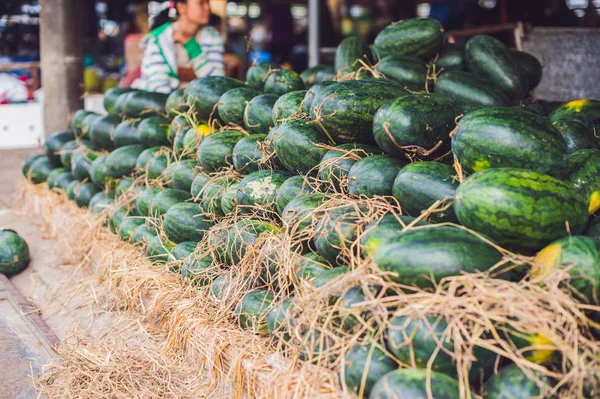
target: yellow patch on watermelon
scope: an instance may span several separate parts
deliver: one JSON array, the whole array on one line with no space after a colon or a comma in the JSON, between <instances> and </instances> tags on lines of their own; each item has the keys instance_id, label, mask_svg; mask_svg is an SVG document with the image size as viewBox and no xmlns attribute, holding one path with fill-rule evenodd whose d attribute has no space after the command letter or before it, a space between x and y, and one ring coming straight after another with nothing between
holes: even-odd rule
<instances>
[{"instance_id":1,"label":"yellow patch on watermelon","mask_svg":"<svg viewBox=\"0 0 600 399\"><path fill-rule=\"evenodd\" d=\"M488 160L483 159L481 160L476 161L473 167L474 172L477 172L485 170L490 168L491 166Z\"/></svg>"},{"instance_id":2,"label":"yellow patch on watermelon","mask_svg":"<svg viewBox=\"0 0 600 399\"><path fill-rule=\"evenodd\" d=\"M590 197L589 206L588 210L590 215L593 214L600 209L600 192L598 191L594 191Z\"/></svg>"},{"instance_id":3,"label":"yellow patch on watermelon","mask_svg":"<svg viewBox=\"0 0 600 399\"><path fill-rule=\"evenodd\" d=\"M532 273L534 277L544 277L549 275L558 265L560 261L562 250L562 246L555 244L551 244L545 248L540 251L535 258L533 264Z\"/></svg>"},{"instance_id":4,"label":"yellow patch on watermelon","mask_svg":"<svg viewBox=\"0 0 600 399\"><path fill-rule=\"evenodd\" d=\"M529 360L535 363L540 364L545 364L550 362L554 355L554 350L550 349L534 349L534 350L526 352L525 357ZM548 338L541 334L538 334L531 336L530 341L532 347L544 347L553 346L553 343Z\"/></svg>"},{"instance_id":5,"label":"yellow patch on watermelon","mask_svg":"<svg viewBox=\"0 0 600 399\"><path fill-rule=\"evenodd\" d=\"M576 112L581 112L583 106L584 106L590 101L587 99L580 99L578 100L574 100L569 102L565 104L565 107L570 110L572 110Z\"/></svg>"},{"instance_id":6,"label":"yellow patch on watermelon","mask_svg":"<svg viewBox=\"0 0 600 399\"><path fill-rule=\"evenodd\" d=\"M210 135L213 133L210 127L206 124L202 124L197 127L197 131L200 132L202 137L205 137Z\"/></svg>"}]
</instances>

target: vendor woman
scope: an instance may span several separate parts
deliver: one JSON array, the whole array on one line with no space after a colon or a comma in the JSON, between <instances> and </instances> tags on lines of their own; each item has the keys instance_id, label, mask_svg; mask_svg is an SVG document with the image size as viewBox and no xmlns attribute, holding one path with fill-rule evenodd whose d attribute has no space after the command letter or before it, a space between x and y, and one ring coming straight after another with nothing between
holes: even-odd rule
<instances>
[{"instance_id":1,"label":"vendor woman","mask_svg":"<svg viewBox=\"0 0 600 399\"><path fill-rule=\"evenodd\" d=\"M145 49L141 69L141 77L133 83L132 87L154 92L169 93L184 86L193 79L199 77L224 75L224 67L223 58L224 46L221 34L213 27L209 25L211 13L209 0L171 0L168 8L155 17L149 34L145 40Z\"/></svg>"}]
</instances>

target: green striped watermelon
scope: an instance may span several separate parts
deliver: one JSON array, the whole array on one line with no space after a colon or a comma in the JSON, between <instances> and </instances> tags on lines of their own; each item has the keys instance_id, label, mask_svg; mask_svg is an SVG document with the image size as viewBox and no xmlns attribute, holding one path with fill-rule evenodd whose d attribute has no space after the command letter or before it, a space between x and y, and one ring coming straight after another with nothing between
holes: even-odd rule
<instances>
[{"instance_id":1,"label":"green striped watermelon","mask_svg":"<svg viewBox=\"0 0 600 399\"><path fill-rule=\"evenodd\" d=\"M116 87L114 87L104 92L103 103L104 109L109 113L115 113L116 109L115 110L115 105L119 97L124 94L134 91L136 89Z\"/></svg>"},{"instance_id":2,"label":"green striped watermelon","mask_svg":"<svg viewBox=\"0 0 600 399\"><path fill-rule=\"evenodd\" d=\"M244 119L244 113L247 103L261 93L255 89L248 87L241 87L232 89L226 92L220 97L217 108L221 120L226 124L242 125Z\"/></svg>"},{"instance_id":3,"label":"green striped watermelon","mask_svg":"<svg viewBox=\"0 0 600 399\"><path fill-rule=\"evenodd\" d=\"M47 157L43 154L39 153L32 153L27 156L22 167L22 173L24 177L28 178L29 176L29 172L32 165L35 161L43 157ZM70 161L68 166L63 162L62 161L62 154L61 156L61 163L62 163L65 170L70 170Z\"/></svg>"},{"instance_id":4,"label":"green striped watermelon","mask_svg":"<svg viewBox=\"0 0 600 399\"><path fill-rule=\"evenodd\" d=\"M142 191L136 199L136 205L137 213L141 216L149 216L152 203L157 195L161 192L161 189L157 187L149 187Z\"/></svg>"},{"instance_id":5,"label":"green striped watermelon","mask_svg":"<svg viewBox=\"0 0 600 399\"><path fill-rule=\"evenodd\" d=\"M348 36L338 46L336 50L334 66L335 70L338 71L355 66L362 66L360 63L361 60L367 64L369 64L369 57L371 52L367 44L361 40L358 36Z\"/></svg>"},{"instance_id":6,"label":"green striped watermelon","mask_svg":"<svg viewBox=\"0 0 600 399\"><path fill-rule=\"evenodd\" d=\"M232 155L234 169L241 174L246 174L254 172L268 165L269 160L263 148L265 145L264 143L267 135L263 134L256 134L244 137L237 142L233 148Z\"/></svg>"},{"instance_id":7,"label":"green striped watermelon","mask_svg":"<svg viewBox=\"0 0 600 399\"><path fill-rule=\"evenodd\" d=\"M274 126L293 116L302 110L302 103L304 100L306 93L304 89L287 93L281 96L275 103L272 110L272 122Z\"/></svg>"},{"instance_id":8,"label":"green striped watermelon","mask_svg":"<svg viewBox=\"0 0 600 399\"><path fill-rule=\"evenodd\" d=\"M239 182L238 178L233 176L223 176L210 181L203 187L200 193L200 205L203 212L209 214L214 214L220 216L224 216L222 208L222 199L229 187L230 186Z\"/></svg>"},{"instance_id":9,"label":"green striped watermelon","mask_svg":"<svg viewBox=\"0 0 600 399\"><path fill-rule=\"evenodd\" d=\"M377 248L384 242L396 236L405 228L410 225L413 227L428 225L428 223L421 220L415 223L415 218L408 216L388 214L379 219L377 219L370 223L366 226L360 240L361 250L361 254L366 258L371 257Z\"/></svg>"},{"instance_id":10,"label":"green striped watermelon","mask_svg":"<svg viewBox=\"0 0 600 399\"><path fill-rule=\"evenodd\" d=\"M280 96L289 92L305 89L304 83L299 75L295 71L286 69L277 69L271 71L268 75L265 82L264 89L265 93L273 94Z\"/></svg>"},{"instance_id":11,"label":"green striped watermelon","mask_svg":"<svg viewBox=\"0 0 600 399\"><path fill-rule=\"evenodd\" d=\"M553 127L561 134L566 143L568 153L572 153L579 150L588 149L593 149L597 148L597 143L594 137L589 134L589 129L582 122L575 120L558 120L552 123Z\"/></svg>"},{"instance_id":12,"label":"green striped watermelon","mask_svg":"<svg viewBox=\"0 0 600 399\"><path fill-rule=\"evenodd\" d=\"M215 106L219 101L220 97L226 92L234 88L243 87L243 83L236 79L222 76L210 76L197 79L193 81L185 88L184 93L187 102L198 120L202 122L207 122L211 117L215 118L219 115L215 110Z\"/></svg>"},{"instance_id":13,"label":"green striped watermelon","mask_svg":"<svg viewBox=\"0 0 600 399\"><path fill-rule=\"evenodd\" d=\"M163 176L163 174L170 164L172 153L164 151L160 151L154 154L157 154L148 162L146 170L147 180L155 180Z\"/></svg>"},{"instance_id":14,"label":"green striped watermelon","mask_svg":"<svg viewBox=\"0 0 600 399\"><path fill-rule=\"evenodd\" d=\"M276 170L265 170L251 173L240 182L235 200L238 205L245 207L260 207L261 210L275 210L275 201L277 193L280 187L288 178L292 176L291 172Z\"/></svg>"},{"instance_id":15,"label":"green striped watermelon","mask_svg":"<svg viewBox=\"0 0 600 399\"><path fill-rule=\"evenodd\" d=\"M109 177L116 178L120 178L132 174L135 168L139 155L143 152L145 148L143 145L138 144L136 145L128 145L117 149L110 153L106 158L106 172Z\"/></svg>"},{"instance_id":16,"label":"green striped watermelon","mask_svg":"<svg viewBox=\"0 0 600 399\"><path fill-rule=\"evenodd\" d=\"M246 135L242 132L238 131L222 131L213 134L205 138L200 145L198 151L198 158L200 166L207 172L214 172L223 168L227 168L231 166L233 161L233 149L238 142Z\"/></svg>"},{"instance_id":17,"label":"green striped watermelon","mask_svg":"<svg viewBox=\"0 0 600 399\"><path fill-rule=\"evenodd\" d=\"M405 56L395 56L393 55L382 58L375 68L378 73L383 74L385 78L392 80L398 83L403 87L408 90L417 92L426 91L431 85L428 78L429 70L427 64L421 59L415 56L403 55Z\"/></svg>"},{"instance_id":18,"label":"green striped watermelon","mask_svg":"<svg viewBox=\"0 0 600 399\"><path fill-rule=\"evenodd\" d=\"M194 160L182 160L172 163L168 168L169 172L164 174L168 175L169 186L174 189L190 192L194 179L198 172L197 168L199 164Z\"/></svg>"},{"instance_id":19,"label":"green striped watermelon","mask_svg":"<svg viewBox=\"0 0 600 399\"><path fill-rule=\"evenodd\" d=\"M201 192L204 187L210 180L210 176L202 172L200 172L194 177L190 190L193 199L194 198L198 198Z\"/></svg>"},{"instance_id":20,"label":"green striped watermelon","mask_svg":"<svg viewBox=\"0 0 600 399\"><path fill-rule=\"evenodd\" d=\"M357 162L365 157L382 152L378 147L354 143L348 143L336 146L335 149L331 149L326 152L319 164L319 171L318 176L320 180L331 183L338 191L343 184L347 185L347 176L352 166Z\"/></svg>"},{"instance_id":21,"label":"green striped watermelon","mask_svg":"<svg viewBox=\"0 0 600 399\"><path fill-rule=\"evenodd\" d=\"M498 373L494 375L485 382L484 389L487 399L501 399L505 398L520 399L527 399L537 397L551 398L550 394L541 395L549 391L549 386L550 382L549 378L539 373L534 373L537 379L546 385L544 391L539 387L537 382L526 375L518 366L513 364L500 369Z\"/></svg>"},{"instance_id":22,"label":"green striped watermelon","mask_svg":"<svg viewBox=\"0 0 600 399\"><path fill-rule=\"evenodd\" d=\"M438 372L420 369L411 369L407 368L390 372L383 376L371 389L370 399L423 399L430 396L436 399L457 399L461 398L458 380Z\"/></svg>"},{"instance_id":23,"label":"green striped watermelon","mask_svg":"<svg viewBox=\"0 0 600 399\"><path fill-rule=\"evenodd\" d=\"M171 122L165 118L156 116L143 119L139 124L138 128L140 132L140 139L143 144L148 147L163 146L169 146L170 142L168 138L168 134Z\"/></svg>"},{"instance_id":24,"label":"green striped watermelon","mask_svg":"<svg viewBox=\"0 0 600 399\"><path fill-rule=\"evenodd\" d=\"M145 224L142 224L136 228L133 232L131 238L131 242L135 244L140 247L143 247L149 244L150 241L155 238L158 237L158 233L152 228Z\"/></svg>"},{"instance_id":25,"label":"green striped watermelon","mask_svg":"<svg viewBox=\"0 0 600 399\"><path fill-rule=\"evenodd\" d=\"M237 197L239 186L239 182L235 182L227 187L227 188L221 197L221 209L224 215L228 215L234 213L237 206L235 199Z\"/></svg>"},{"instance_id":26,"label":"green striped watermelon","mask_svg":"<svg viewBox=\"0 0 600 399\"><path fill-rule=\"evenodd\" d=\"M593 133L600 131L600 101L591 99L577 99L563 104L552 111L549 116L550 120L554 122L561 120L575 120L584 124L588 129L588 135L593 138L598 143L599 139L598 134Z\"/></svg>"},{"instance_id":27,"label":"green striped watermelon","mask_svg":"<svg viewBox=\"0 0 600 399\"><path fill-rule=\"evenodd\" d=\"M566 168L564 172L564 179L570 183L574 189L579 195L587 200L588 206L588 211L590 215L596 213L600 208L600 150L591 149L577 151L568 156L566 163Z\"/></svg>"},{"instance_id":28,"label":"green striped watermelon","mask_svg":"<svg viewBox=\"0 0 600 399\"><path fill-rule=\"evenodd\" d=\"M92 183L85 183L74 190L76 204L81 208L87 208L92 197L100 191L100 189Z\"/></svg>"},{"instance_id":29,"label":"green striped watermelon","mask_svg":"<svg viewBox=\"0 0 600 399\"><path fill-rule=\"evenodd\" d=\"M248 70L246 74L246 80L248 85L255 88L260 90L264 90L265 82L268 76L272 70L280 69L281 68L279 64L272 62L260 62L251 66Z\"/></svg>"},{"instance_id":30,"label":"green striped watermelon","mask_svg":"<svg viewBox=\"0 0 600 399\"><path fill-rule=\"evenodd\" d=\"M8 229L0 229L0 273L8 277L9 277L22 271L29 265L30 259L29 247L26 241L16 231Z\"/></svg>"},{"instance_id":31,"label":"green striped watermelon","mask_svg":"<svg viewBox=\"0 0 600 399\"><path fill-rule=\"evenodd\" d=\"M163 241L160 236L156 236L149 241L146 251L146 255L152 263L160 264L168 262L174 259L171 253L175 246L175 244L168 242Z\"/></svg>"},{"instance_id":32,"label":"green striped watermelon","mask_svg":"<svg viewBox=\"0 0 600 399\"><path fill-rule=\"evenodd\" d=\"M171 121L168 130L167 138L170 143L174 143L178 142L185 133L192 127L188 118L184 115L178 115Z\"/></svg>"},{"instance_id":33,"label":"green striped watermelon","mask_svg":"<svg viewBox=\"0 0 600 399\"><path fill-rule=\"evenodd\" d=\"M114 137L115 128L123 121L120 116L114 114L110 114L98 118L90 128L89 136L92 142L102 149L110 151L115 148Z\"/></svg>"},{"instance_id":34,"label":"green striped watermelon","mask_svg":"<svg viewBox=\"0 0 600 399\"><path fill-rule=\"evenodd\" d=\"M91 115L97 115L93 112L82 109L80 109L73 114L71 121L71 130L73 131L76 138L83 138L87 135L83 131L83 122L85 118ZM106 99L106 93L105 96Z\"/></svg>"},{"instance_id":35,"label":"green striped watermelon","mask_svg":"<svg viewBox=\"0 0 600 399\"><path fill-rule=\"evenodd\" d=\"M277 191L277 194L275 200L277 211L281 215L284 209L290 201L304 194L313 192L313 190L310 186L305 180L304 176L297 175L289 178L283 182Z\"/></svg>"},{"instance_id":36,"label":"green striped watermelon","mask_svg":"<svg viewBox=\"0 0 600 399\"><path fill-rule=\"evenodd\" d=\"M187 104L185 95L184 93L185 89L181 88L172 92L167 99L165 108L167 113L170 118L174 118L179 115L188 111L189 109L189 104Z\"/></svg>"},{"instance_id":37,"label":"green striped watermelon","mask_svg":"<svg viewBox=\"0 0 600 399\"><path fill-rule=\"evenodd\" d=\"M465 70L466 68L464 56L464 46L454 43L444 43L441 47L438 54L437 58L435 61L436 72L443 71L447 72L452 71L458 71Z\"/></svg>"},{"instance_id":38,"label":"green striped watermelon","mask_svg":"<svg viewBox=\"0 0 600 399\"><path fill-rule=\"evenodd\" d=\"M399 365L381 349L376 345L356 344L345 354L344 373L344 377L346 385L352 392L360 397L369 397L372 389L378 380L388 373L397 369Z\"/></svg>"},{"instance_id":39,"label":"green striped watermelon","mask_svg":"<svg viewBox=\"0 0 600 399\"><path fill-rule=\"evenodd\" d=\"M273 125L272 116L273 108L279 97L278 95L270 94L262 94L253 98L246 106L244 116L244 127L252 134L267 134Z\"/></svg>"},{"instance_id":40,"label":"green striped watermelon","mask_svg":"<svg viewBox=\"0 0 600 399\"><path fill-rule=\"evenodd\" d=\"M60 167L62 165L61 160L60 153L62 146L66 143L70 141L75 140L75 136L73 131L68 130L66 131L62 131L51 134L46 140L44 145L46 149L46 154L51 163L56 167Z\"/></svg>"},{"instance_id":41,"label":"green striped watermelon","mask_svg":"<svg viewBox=\"0 0 600 399\"><path fill-rule=\"evenodd\" d=\"M177 203L169 208L164 217L163 226L167 238L173 242L178 243L186 241L200 241L204 237L205 231L209 229L213 224L209 219L201 215L200 209L198 205L193 203Z\"/></svg>"},{"instance_id":42,"label":"green striped watermelon","mask_svg":"<svg viewBox=\"0 0 600 399\"><path fill-rule=\"evenodd\" d=\"M149 162L156 156L159 151L169 150L165 147L153 147L145 150L140 154L136 162L136 170L140 171L145 173Z\"/></svg>"},{"instance_id":43,"label":"green striped watermelon","mask_svg":"<svg viewBox=\"0 0 600 399\"><path fill-rule=\"evenodd\" d=\"M374 50L380 58L390 55L414 55L425 59L430 57L437 53L442 44L444 36L444 31L442 26L437 20L429 18L413 18L394 23L389 25L380 32L375 39L374 44Z\"/></svg>"},{"instance_id":44,"label":"green striped watermelon","mask_svg":"<svg viewBox=\"0 0 600 399\"><path fill-rule=\"evenodd\" d=\"M370 198L377 196L388 196L392 195L392 186L395 179L405 162L399 160L386 155L373 155L364 158L353 165L348 174L348 191L351 196L359 197L363 196Z\"/></svg>"},{"instance_id":45,"label":"green striped watermelon","mask_svg":"<svg viewBox=\"0 0 600 399\"><path fill-rule=\"evenodd\" d=\"M50 173L55 169L55 167L47 156L39 157L32 162L30 167L26 176L29 180L35 184L40 184L46 182Z\"/></svg>"},{"instance_id":46,"label":"green striped watermelon","mask_svg":"<svg viewBox=\"0 0 600 399\"><path fill-rule=\"evenodd\" d=\"M151 215L165 215L169 209L173 206L177 204L182 203L190 199L190 193L184 191L172 189L164 189L159 191L150 203L150 207L149 209Z\"/></svg>"},{"instance_id":47,"label":"green striped watermelon","mask_svg":"<svg viewBox=\"0 0 600 399\"><path fill-rule=\"evenodd\" d=\"M133 120L125 120L116 126L113 137L114 137L114 143L117 148L129 145L142 144L141 133L139 129L139 121Z\"/></svg>"},{"instance_id":48,"label":"green striped watermelon","mask_svg":"<svg viewBox=\"0 0 600 399\"><path fill-rule=\"evenodd\" d=\"M267 316L270 309L271 305L274 300L274 296L271 291L259 289L246 293L236 307L235 312L241 327L245 329L253 330L264 333L268 332L267 325Z\"/></svg>"},{"instance_id":49,"label":"green striped watermelon","mask_svg":"<svg viewBox=\"0 0 600 399\"><path fill-rule=\"evenodd\" d=\"M441 74L437 79L435 85L435 93L443 95L452 99L460 103L476 106L486 107L503 106L509 106L510 100L506 94L493 82L480 76L470 73L462 71L451 71Z\"/></svg>"},{"instance_id":50,"label":"green striped watermelon","mask_svg":"<svg viewBox=\"0 0 600 399\"><path fill-rule=\"evenodd\" d=\"M314 247L319 255L327 261L333 264L343 264L347 254L351 251L353 244L357 237L359 228L359 223L362 219L361 213L356 211L352 206L343 206L324 213L323 217L317 223L313 240Z\"/></svg>"}]
</instances>

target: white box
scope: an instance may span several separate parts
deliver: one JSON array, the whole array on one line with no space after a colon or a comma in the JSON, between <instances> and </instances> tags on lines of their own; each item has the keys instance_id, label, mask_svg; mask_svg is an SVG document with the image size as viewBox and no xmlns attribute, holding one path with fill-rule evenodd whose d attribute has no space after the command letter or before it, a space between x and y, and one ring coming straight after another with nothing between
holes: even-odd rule
<instances>
[{"instance_id":1,"label":"white box","mask_svg":"<svg viewBox=\"0 0 600 399\"><path fill-rule=\"evenodd\" d=\"M37 103L15 104L0 105L0 149L34 148L42 145L45 140L44 130L43 107L42 103L36 102Z\"/></svg>"}]
</instances>

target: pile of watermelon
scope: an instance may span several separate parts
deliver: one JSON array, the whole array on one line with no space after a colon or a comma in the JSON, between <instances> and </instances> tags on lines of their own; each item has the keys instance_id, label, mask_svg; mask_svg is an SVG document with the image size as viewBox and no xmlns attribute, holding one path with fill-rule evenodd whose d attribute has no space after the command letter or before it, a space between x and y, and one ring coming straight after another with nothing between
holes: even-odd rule
<instances>
[{"instance_id":1,"label":"pile of watermelon","mask_svg":"<svg viewBox=\"0 0 600 399\"><path fill-rule=\"evenodd\" d=\"M449 321L437 314L394 315L378 320L369 309L354 313L351 309L371 298L383 300L409 288L421 293L432 292L454 277L470 274L513 282L539 281L561 269L567 276L561 286L580 304L586 317L595 318L600 292L600 219L594 215L600 208L600 100L582 99L557 105L534 100L531 94L542 78L542 66L532 54L508 49L493 37L478 35L462 45L446 43L444 30L436 20L409 19L386 27L371 46L354 37L345 39L336 50L335 65L320 65L298 74L272 63L258 63L248 70L246 83L229 77L203 77L168 96L115 87L105 95L106 116L80 110L72 117L72 130L55 133L46 141L46 153L29 157L22 171L35 184L44 183L96 214L104 215L109 228L124 240L143 247L151 261L164 264L226 305L242 328L273 336L274 341L298 347L304 361L340 366L326 354L330 345L356 333L335 357L345 359L341 384L356 395L374 398L459 398L462 385L489 398L528 398L546 394L557 383L539 370L569 373L552 350L531 350L536 345L553 343L547 337L510 330L506 338L516 349L531 348L527 360L538 365L525 372L510 360L477 345L473 349L473 360L459 373L453 353L459 344L448 338ZM309 303L349 274L362 270L380 275L387 284L358 284L327 296L333 321L346 336L301 325L298 302ZM584 394L593 396L594 385ZM594 334L586 327L580 334Z\"/></svg>"}]
</instances>

